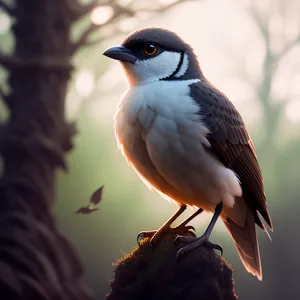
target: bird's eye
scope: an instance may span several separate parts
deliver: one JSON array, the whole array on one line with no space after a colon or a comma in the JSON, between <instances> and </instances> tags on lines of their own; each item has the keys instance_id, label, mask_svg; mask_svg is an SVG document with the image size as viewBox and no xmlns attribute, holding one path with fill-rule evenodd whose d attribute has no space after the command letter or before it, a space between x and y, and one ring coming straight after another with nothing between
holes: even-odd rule
<instances>
[{"instance_id":1,"label":"bird's eye","mask_svg":"<svg viewBox=\"0 0 300 300\"><path fill-rule=\"evenodd\" d=\"M150 43L146 44L145 43L143 50L146 55L150 56L154 55L157 51L158 50L156 45L152 44L148 44Z\"/></svg>"}]
</instances>

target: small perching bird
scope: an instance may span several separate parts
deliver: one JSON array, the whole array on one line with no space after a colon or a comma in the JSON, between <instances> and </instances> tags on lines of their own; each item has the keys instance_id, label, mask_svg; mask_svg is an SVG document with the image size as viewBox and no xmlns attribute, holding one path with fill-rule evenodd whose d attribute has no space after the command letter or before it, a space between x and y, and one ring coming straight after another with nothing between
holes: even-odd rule
<instances>
[{"instance_id":1,"label":"small perching bird","mask_svg":"<svg viewBox=\"0 0 300 300\"><path fill-rule=\"evenodd\" d=\"M173 32L157 28L149 28L134 32L123 41L122 45L107 49L103 54L120 61L123 67L130 87L120 101L114 120L115 133L119 147L126 158L146 184L179 204L179 209L158 231L151 232L153 244L166 232L172 230L179 233L191 228L185 225L202 211L214 212L214 216L204 234L198 238L180 237L181 241L187 244L177 252L179 257L203 244L209 247L222 250L220 246L210 242L209 237L219 216L223 220L231 235L245 268L260 279L262 279L262 271L255 224L267 231L260 218L260 213L272 231L272 224L267 208L262 177L252 140L239 113L227 97L210 83L204 76L192 48ZM176 228L169 227L186 208L187 205L200 207L193 215Z\"/></svg>"}]
</instances>

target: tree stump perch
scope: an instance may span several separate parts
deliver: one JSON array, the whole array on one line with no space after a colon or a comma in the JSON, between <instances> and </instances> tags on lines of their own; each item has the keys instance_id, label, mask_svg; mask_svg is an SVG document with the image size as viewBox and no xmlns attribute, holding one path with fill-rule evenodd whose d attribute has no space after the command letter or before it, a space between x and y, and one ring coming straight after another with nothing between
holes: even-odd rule
<instances>
[{"instance_id":1,"label":"tree stump perch","mask_svg":"<svg viewBox=\"0 0 300 300\"><path fill-rule=\"evenodd\" d=\"M135 249L129 254L116 263L115 273L115 277L111 284L111 291L107 298L107 300L178 300L237 300L235 293L231 267L220 257L212 250L204 246L196 250L189 253L176 262L176 254L180 247L174 245L174 241L175 235L168 235L153 249L148 246L149 239L144 239L139 247Z\"/></svg>"}]
</instances>

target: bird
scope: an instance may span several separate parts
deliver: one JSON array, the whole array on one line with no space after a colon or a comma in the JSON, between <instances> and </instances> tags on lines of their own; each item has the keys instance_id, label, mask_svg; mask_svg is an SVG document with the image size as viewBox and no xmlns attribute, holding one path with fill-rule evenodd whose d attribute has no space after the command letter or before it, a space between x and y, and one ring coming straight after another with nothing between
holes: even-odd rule
<instances>
[{"instance_id":1,"label":"bird","mask_svg":"<svg viewBox=\"0 0 300 300\"><path fill-rule=\"evenodd\" d=\"M179 241L185 245L177 252L177 259L203 245L222 251L222 247L211 242L209 238L219 216L227 227L246 270L262 281L262 271L259 247L256 232L256 225L268 234L267 226L273 232L273 225L267 207L262 175L253 141L240 114L232 102L206 78L200 66L199 60L192 47L174 32L161 28L143 28L130 33L120 45L109 48L102 54L109 58L118 60L123 68L128 84L128 88L120 99L113 121L116 140L119 148L126 159L148 187L160 193L163 197L173 200L178 206L177 212L156 231L149 231L150 242L155 244L167 232L183 232L193 228L188 223L203 211L214 213L213 217L203 235L199 237L179 236ZM197 211L176 227L170 227L188 206L198 207Z\"/></svg>"},{"instance_id":2,"label":"bird","mask_svg":"<svg viewBox=\"0 0 300 300\"><path fill-rule=\"evenodd\" d=\"M103 185L95 191L91 196L89 202L89 204L78 209L75 213L78 214L89 214L100 209L95 206L97 205L101 202L103 193L104 186Z\"/></svg>"}]
</instances>

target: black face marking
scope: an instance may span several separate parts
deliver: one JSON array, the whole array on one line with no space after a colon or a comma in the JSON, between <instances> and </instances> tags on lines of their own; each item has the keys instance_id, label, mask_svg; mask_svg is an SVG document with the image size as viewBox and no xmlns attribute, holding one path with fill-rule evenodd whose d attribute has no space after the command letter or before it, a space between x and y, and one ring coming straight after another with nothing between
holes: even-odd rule
<instances>
[{"instance_id":1,"label":"black face marking","mask_svg":"<svg viewBox=\"0 0 300 300\"><path fill-rule=\"evenodd\" d=\"M179 36L174 33L164 29L160 28L146 28L134 32L125 39L122 43L122 45L129 48L134 54L138 60L143 60L151 58L156 56L160 54L164 51L167 51L179 53L183 53L187 55L189 64L187 71L183 75L179 77L174 77L179 71L183 63L184 55L182 55L179 63L174 73L167 77L161 80L185 80L198 78L203 80L204 76L198 62L197 58L192 49L190 45L184 42ZM143 50L143 46L147 43L155 44L158 48L157 51L154 55L150 56L146 55Z\"/></svg>"},{"instance_id":2,"label":"black face marking","mask_svg":"<svg viewBox=\"0 0 300 300\"><path fill-rule=\"evenodd\" d=\"M184 52L181 52L180 55L180 60L177 66L177 67L174 72L170 75L164 78L160 79L161 80L170 80L174 78L174 77L179 71L183 63L184 57Z\"/></svg>"},{"instance_id":3,"label":"black face marking","mask_svg":"<svg viewBox=\"0 0 300 300\"><path fill-rule=\"evenodd\" d=\"M165 50L163 47L156 43L149 41L138 40L134 40L127 43L123 44L126 48L130 49L136 57L140 60L144 60L149 59L155 57L161 53ZM156 51L151 55L147 54L147 53L146 49L149 48L148 50L150 50L149 46L150 48L155 47Z\"/></svg>"}]
</instances>

